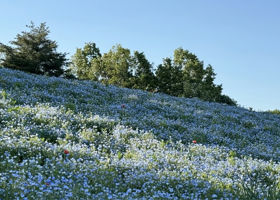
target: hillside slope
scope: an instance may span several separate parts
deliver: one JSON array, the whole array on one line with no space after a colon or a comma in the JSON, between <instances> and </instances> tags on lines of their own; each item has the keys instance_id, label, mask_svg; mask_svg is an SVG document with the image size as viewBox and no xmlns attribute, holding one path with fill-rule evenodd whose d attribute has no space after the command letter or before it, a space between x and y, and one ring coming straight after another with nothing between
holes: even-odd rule
<instances>
[{"instance_id":1,"label":"hillside slope","mask_svg":"<svg viewBox=\"0 0 280 200\"><path fill-rule=\"evenodd\" d=\"M268 113L254 112L242 108L201 101L197 99L178 98L166 95L102 85L98 83L32 75L17 71L0 68L0 176L0 199L14 198L29 199L70 199L74 197L85 199L203 199L239 198L250 199L280 199L279 181L280 161L280 116Z\"/></svg>"}]
</instances>

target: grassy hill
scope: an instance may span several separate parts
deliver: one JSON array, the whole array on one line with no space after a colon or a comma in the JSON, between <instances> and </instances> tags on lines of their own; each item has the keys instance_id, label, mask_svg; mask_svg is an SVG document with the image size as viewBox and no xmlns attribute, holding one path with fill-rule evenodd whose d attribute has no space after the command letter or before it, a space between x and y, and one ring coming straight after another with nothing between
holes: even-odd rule
<instances>
[{"instance_id":1,"label":"grassy hill","mask_svg":"<svg viewBox=\"0 0 280 200\"><path fill-rule=\"evenodd\" d=\"M70 80L41 76L0 68L0 199L195 199L280 199L280 115L263 112L255 112L242 108L206 102L195 99L180 98L111 86L105 86L97 82Z\"/></svg>"}]
</instances>

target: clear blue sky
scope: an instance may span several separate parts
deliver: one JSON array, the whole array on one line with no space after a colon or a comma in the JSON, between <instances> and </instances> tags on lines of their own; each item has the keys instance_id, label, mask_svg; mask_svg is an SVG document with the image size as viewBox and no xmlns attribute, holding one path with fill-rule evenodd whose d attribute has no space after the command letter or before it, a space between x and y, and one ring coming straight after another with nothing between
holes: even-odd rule
<instances>
[{"instance_id":1,"label":"clear blue sky","mask_svg":"<svg viewBox=\"0 0 280 200\"><path fill-rule=\"evenodd\" d=\"M247 107L252 107L256 110L280 109L280 4L279 0L226 0L143 0L139 1L133 0L98 0L51 0L45 1L41 0L1 0L0 5L1 9L0 16L0 42L7 44L11 40L15 38L16 34L26 29L25 25L33 21L38 25L42 22L46 22L51 31L50 38L57 41L59 46L59 51L68 52L70 57L78 47L83 47L85 42L95 42L103 53L107 51L114 45L118 43L124 47L133 50L144 51L148 59L157 66L164 57L171 57L175 48L182 47L196 54L206 64L211 64L217 74L216 83L223 85L224 93L237 100L240 105Z\"/></svg>"}]
</instances>

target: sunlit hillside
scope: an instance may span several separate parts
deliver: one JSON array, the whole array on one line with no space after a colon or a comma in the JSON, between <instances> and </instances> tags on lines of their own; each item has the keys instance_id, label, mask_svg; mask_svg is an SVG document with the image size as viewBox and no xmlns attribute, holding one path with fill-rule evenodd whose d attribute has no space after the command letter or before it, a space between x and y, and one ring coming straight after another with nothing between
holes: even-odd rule
<instances>
[{"instance_id":1,"label":"sunlit hillside","mask_svg":"<svg viewBox=\"0 0 280 200\"><path fill-rule=\"evenodd\" d=\"M242 108L184 98L172 97L167 95L102 85L96 82L72 80L27 74L22 72L0 68L0 199L195 199L280 199L280 115L263 112L255 112Z\"/></svg>"}]
</instances>

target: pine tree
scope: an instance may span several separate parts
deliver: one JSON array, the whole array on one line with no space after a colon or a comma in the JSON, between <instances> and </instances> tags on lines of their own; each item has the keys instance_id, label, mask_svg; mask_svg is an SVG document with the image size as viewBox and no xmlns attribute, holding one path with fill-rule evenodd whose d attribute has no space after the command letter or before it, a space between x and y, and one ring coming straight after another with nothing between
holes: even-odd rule
<instances>
[{"instance_id":1,"label":"pine tree","mask_svg":"<svg viewBox=\"0 0 280 200\"><path fill-rule=\"evenodd\" d=\"M164 59L163 60L163 64L160 64L157 69L156 71L157 85L158 92L166 93L167 94L172 95L172 85L171 78L170 78L172 75L172 61L170 58L166 58Z\"/></svg>"},{"instance_id":2,"label":"pine tree","mask_svg":"<svg viewBox=\"0 0 280 200\"><path fill-rule=\"evenodd\" d=\"M152 65L146 58L143 52L141 53L140 53L137 51L134 52L134 56L133 58L135 63L134 70L135 70L134 79L133 88L138 89L146 90L148 91L153 91L151 90L155 89L155 77L152 71Z\"/></svg>"},{"instance_id":3,"label":"pine tree","mask_svg":"<svg viewBox=\"0 0 280 200\"><path fill-rule=\"evenodd\" d=\"M24 31L16 36L15 40L10 42L12 46L5 45L0 42L0 53L5 56L0 59L1 65L5 67L24 71L37 74L42 74L52 76L61 76L64 72L63 66L64 68L67 64L66 53L58 53L57 48L58 46L56 42L49 39L48 36L50 32L48 26L47 28L46 23L42 23L37 28L32 21L30 26L28 24L29 31Z\"/></svg>"},{"instance_id":4,"label":"pine tree","mask_svg":"<svg viewBox=\"0 0 280 200\"><path fill-rule=\"evenodd\" d=\"M204 72L204 76L202 86L203 84L202 91L201 99L209 101L213 101L218 102L220 98L222 91L222 85L218 85L214 84L214 82L216 74L215 74L212 66L210 65L208 65L205 70Z\"/></svg>"}]
</instances>

